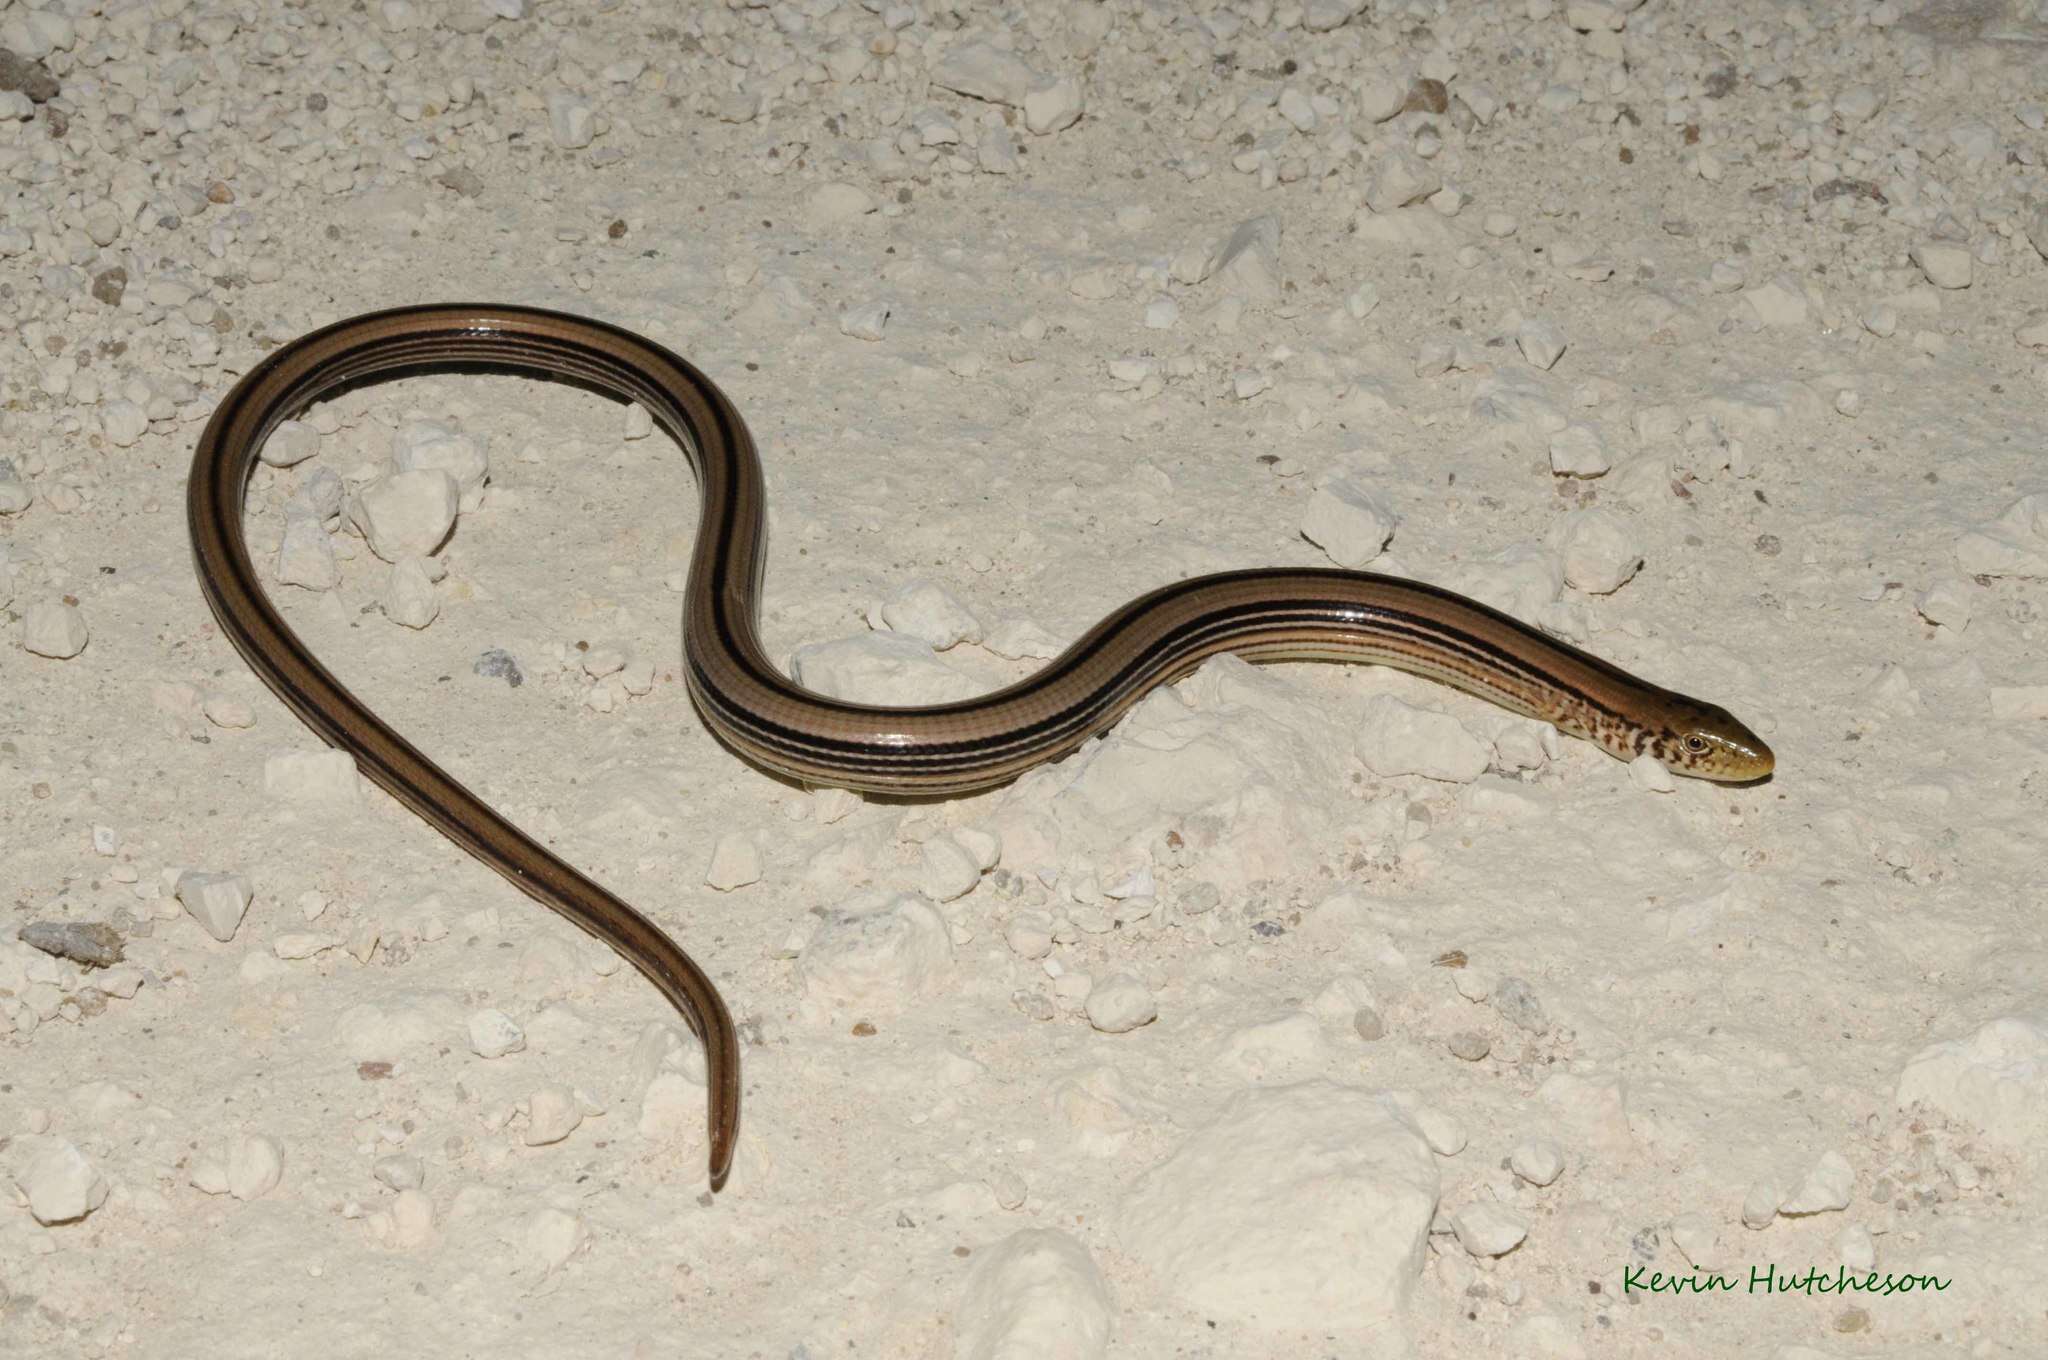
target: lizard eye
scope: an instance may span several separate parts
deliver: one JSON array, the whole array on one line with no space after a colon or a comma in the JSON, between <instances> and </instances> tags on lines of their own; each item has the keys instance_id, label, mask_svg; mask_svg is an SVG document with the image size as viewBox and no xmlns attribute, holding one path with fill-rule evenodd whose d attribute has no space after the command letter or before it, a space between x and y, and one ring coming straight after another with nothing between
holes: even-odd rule
<instances>
[{"instance_id":1,"label":"lizard eye","mask_svg":"<svg viewBox=\"0 0 2048 1360\"><path fill-rule=\"evenodd\" d=\"M1696 734L1691 734L1684 739L1684 746L1688 752L1696 755L1704 753L1708 748L1708 743L1704 738Z\"/></svg>"}]
</instances>

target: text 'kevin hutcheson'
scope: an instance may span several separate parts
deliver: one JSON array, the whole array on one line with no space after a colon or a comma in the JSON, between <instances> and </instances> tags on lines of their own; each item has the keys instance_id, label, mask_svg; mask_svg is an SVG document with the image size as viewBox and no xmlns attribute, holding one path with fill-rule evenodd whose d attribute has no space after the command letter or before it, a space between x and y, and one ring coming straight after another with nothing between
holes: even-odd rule
<instances>
[{"instance_id":1,"label":"text 'kevin hutcheson'","mask_svg":"<svg viewBox=\"0 0 2048 1360\"><path fill-rule=\"evenodd\" d=\"M1781 1272L1770 1264L1750 1268L1746 1284L1719 1272L1679 1276L1632 1266L1624 1269L1624 1292L1655 1292L1673 1294L1732 1292L1819 1295L1861 1292L1884 1295L1925 1290L1944 1291L1952 1281L1931 1275L1853 1274L1843 1267L1831 1273L1810 1267L1803 1273Z\"/></svg>"}]
</instances>

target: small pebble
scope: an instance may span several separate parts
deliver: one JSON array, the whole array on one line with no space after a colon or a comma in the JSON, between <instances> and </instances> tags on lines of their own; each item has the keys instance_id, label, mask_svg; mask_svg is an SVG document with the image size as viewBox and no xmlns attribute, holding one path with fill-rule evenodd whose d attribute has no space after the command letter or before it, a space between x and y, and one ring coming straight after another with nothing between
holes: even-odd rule
<instances>
[{"instance_id":1,"label":"small pebble","mask_svg":"<svg viewBox=\"0 0 2048 1360\"><path fill-rule=\"evenodd\" d=\"M1491 1050L1490 1038L1482 1032L1474 1030L1463 1030L1452 1034L1447 1042L1448 1049L1455 1057L1468 1062L1476 1062L1485 1058Z\"/></svg>"},{"instance_id":2,"label":"small pebble","mask_svg":"<svg viewBox=\"0 0 2048 1360\"><path fill-rule=\"evenodd\" d=\"M1469 1138L1464 1126L1454 1116L1430 1106L1423 1106L1413 1112L1412 1116L1415 1127L1434 1152L1441 1156L1449 1157L1458 1155L1467 1145Z\"/></svg>"},{"instance_id":3,"label":"small pebble","mask_svg":"<svg viewBox=\"0 0 2048 1360\"><path fill-rule=\"evenodd\" d=\"M565 1085L555 1084L540 1088L530 1095L527 1102L528 1115L523 1138L528 1146L539 1146L557 1143L568 1137L581 1123L584 1117L582 1104L572 1089Z\"/></svg>"},{"instance_id":4,"label":"small pebble","mask_svg":"<svg viewBox=\"0 0 2048 1360\"><path fill-rule=\"evenodd\" d=\"M441 546L455 523L460 503L460 484L446 472L435 467L387 474L365 487L350 504L351 518L378 557L393 563L410 556L429 556Z\"/></svg>"},{"instance_id":5,"label":"small pebble","mask_svg":"<svg viewBox=\"0 0 2048 1360\"><path fill-rule=\"evenodd\" d=\"M1311 498L1299 529L1303 537L1323 548L1333 564L1349 569L1358 569L1379 555L1394 533L1398 518L1377 495L1356 483L1339 480L1321 486Z\"/></svg>"},{"instance_id":6,"label":"small pebble","mask_svg":"<svg viewBox=\"0 0 2048 1360\"><path fill-rule=\"evenodd\" d=\"M1524 1031L1539 1036L1549 1032L1549 1023L1541 1002L1531 985L1519 977L1510 976L1501 979L1493 989L1490 997L1491 1003L1501 1017Z\"/></svg>"},{"instance_id":7,"label":"small pebble","mask_svg":"<svg viewBox=\"0 0 2048 1360\"><path fill-rule=\"evenodd\" d=\"M507 1014L498 1009L486 1009L471 1016L468 1025L470 1047L478 1056L488 1059L495 1059L524 1049L526 1045L525 1035Z\"/></svg>"},{"instance_id":8,"label":"small pebble","mask_svg":"<svg viewBox=\"0 0 2048 1360\"><path fill-rule=\"evenodd\" d=\"M1629 776L1632 784L1643 791L1662 794L1671 794L1677 791L1676 780L1670 770L1653 755L1646 753L1632 760L1628 767Z\"/></svg>"},{"instance_id":9,"label":"small pebble","mask_svg":"<svg viewBox=\"0 0 2048 1360\"><path fill-rule=\"evenodd\" d=\"M842 334L866 341L881 341L884 337L884 332L892 310L890 304L883 302L868 302L847 307L839 315L839 329Z\"/></svg>"},{"instance_id":10,"label":"small pebble","mask_svg":"<svg viewBox=\"0 0 2048 1360\"><path fill-rule=\"evenodd\" d=\"M1563 1153L1554 1141L1546 1138L1532 1138L1519 1143L1510 1154L1510 1167L1514 1174L1531 1184L1540 1187L1549 1186L1557 1180L1564 1168Z\"/></svg>"},{"instance_id":11,"label":"small pebble","mask_svg":"<svg viewBox=\"0 0 2048 1360\"><path fill-rule=\"evenodd\" d=\"M974 890L981 880L982 866L975 855L952 836L940 836L926 843L922 849L920 884L925 895L938 903L954 901Z\"/></svg>"},{"instance_id":12,"label":"small pebble","mask_svg":"<svg viewBox=\"0 0 2048 1360\"><path fill-rule=\"evenodd\" d=\"M1124 1033L1151 1023L1158 1017L1157 1000L1142 983L1128 975L1119 974L1092 988L1088 994L1085 1009L1090 1024L1099 1031L1106 1033Z\"/></svg>"},{"instance_id":13,"label":"small pebble","mask_svg":"<svg viewBox=\"0 0 2048 1360\"><path fill-rule=\"evenodd\" d=\"M1528 1224L1520 1216L1499 1205L1482 1202L1465 1207L1451 1215L1451 1224L1459 1243L1471 1255L1481 1257L1498 1257L1514 1249L1528 1236Z\"/></svg>"},{"instance_id":14,"label":"small pebble","mask_svg":"<svg viewBox=\"0 0 2048 1360\"><path fill-rule=\"evenodd\" d=\"M1967 627L1971 620L1975 591L1971 584L1955 577L1945 577L1938 580L1920 595L1916 603L1916 610L1931 623L1959 632Z\"/></svg>"},{"instance_id":15,"label":"small pebble","mask_svg":"<svg viewBox=\"0 0 2048 1360\"><path fill-rule=\"evenodd\" d=\"M380 610L393 622L415 630L427 628L438 616L441 605L435 581L441 570L437 561L420 556L407 556L391 565L379 603Z\"/></svg>"},{"instance_id":16,"label":"small pebble","mask_svg":"<svg viewBox=\"0 0 2048 1360\"><path fill-rule=\"evenodd\" d=\"M1824 1154L1795 1191L1777 1206L1777 1212L1788 1215L1806 1215L1842 1210L1850 1205L1855 1176L1852 1166L1841 1153L1831 1150Z\"/></svg>"},{"instance_id":17,"label":"small pebble","mask_svg":"<svg viewBox=\"0 0 2048 1360\"><path fill-rule=\"evenodd\" d=\"M1760 1181L1752 1184L1746 1192L1741 1208L1741 1221L1750 1229L1761 1229L1770 1225L1776 1218L1779 1207L1784 1201L1784 1193L1778 1185L1769 1181Z\"/></svg>"},{"instance_id":18,"label":"small pebble","mask_svg":"<svg viewBox=\"0 0 2048 1360\"><path fill-rule=\"evenodd\" d=\"M1705 1215L1695 1211L1679 1215L1672 1221L1671 1239L1692 1266L1702 1269L1712 1269L1720 1257L1719 1238L1712 1224Z\"/></svg>"},{"instance_id":19,"label":"small pebble","mask_svg":"<svg viewBox=\"0 0 2048 1360\"><path fill-rule=\"evenodd\" d=\"M760 880L763 867L759 848L751 838L742 833L727 833L716 842L704 880L707 886L725 893Z\"/></svg>"},{"instance_id":20,"label":"small pebble","mask_svg":"<svg viewBox=\"0 0 2048 1360\"><path fill-rule=\"evenodd\" d=\"M276 467L290 467L313 457L320 451L320 434L310 424L297 420L287 420L280 423L271 433L259 450L259 459L265 464Z\"/></svg>"},{"instance_id":21,"label":"small pebble","mask_svg":"<svg viewBox=\"0 0 2048 1360\"><path fill-rule=\"evenodd\" d=\"M581 1218L566 1210L550 1207L539 1210L527 1220L524 1238L526 1260L543 1275L549 1275L562 1268L577 1253L589 1244L589 1230Z\"/></svg>"},{"instance_id":22,"label":"small pebble","mask_svg":"<svg viewBox=\"0 0 2048 1360\"><path fill-rule=\"evenodd\" d=\"M409 1154L392 1154L377 1159L372 1168L372 1174L378 1181L394 1191L414 1190L422 1187L425 1177L425 1165L420 1157Z\"/></svg>"},{"instance_id":23,"label":"small pebble","mask_svg":"<svg viewBox=\"0 0 2048 1360\"><path fill-rule=\"evenodd\" d=\"M1604 475L1612 466L1612 458L1605 441L1596 427L1583 423L1574 423L1550 437L1549 450L1552 470L1555 475L1588 478Z\"/></svg>"},{"instance_id":24,"label":"small pebble","mask_svg":"<svg viewBox=\"0 0 2048 1360\"><path fill-rule=\"evenodd\" d=\"M37 1222L46 1225L69 1222L82 1218L102 1205L110 1192L109 1183L82 1151L70 1142L59 1141L35 1154L15 1176L15 1182L26 1199L30 1212Z\"/></svg>"},{"instance_id":25,"label":"small pebble","mask_svg":"<svg viewBox=\"0 0 2048 1360\"><path fill-rule=\"evenodd\" d=\"M510 688L517 688L524 683L524 676L515 658L509 653L501 649L490 649L480 654L473 663L472 670L475 675L489 679L503 679Z\"/></svg>"},{"instance_id":26,"label":"small pebble","mask_svg":"<svg viewBox=\"0 0 2048 1360\"><path fill-rule=\"evenodd\" d=\"M1542 319L1525 320L1517 331L1516 340L1519 350L1528 362L1539 369L1548 370L1555 366L1568 346L1562 330L1556 323Z\"/></svg>"},{"instance_id":27,"label":"small pebble","mask_svg":"<svg viewBox=\"0 0 2048 1360\"><path fill-rule=\"evenodd\" d=\"M23 617L22 645L28 652L51 659L70 659L83 653L90 639L84 616L76 605L66 601L46 601L30 606Z\"/></svg>"},{"instance_id":28,"label":"small pebble","mask_svg":"<svg viewBox=\"0 0 2048 1360\"><path fill-rule=\"evenodd\" d=\"M1957 290L1969 287L1973 279L1973 257L1966 247L1946 242L1920 241L1910 249L1909 256L1931 283L1944 290Z\"/></svg>"},{"instance_id":29,"label":"small pebble","mask_svg":"<svg viewBox=\"0 0 2048 1360\"><path fill-rule=\"evenodd\" d=\"M234 1139L228 1150L226 1181L228 1193L238 1200L249 1201L266 1195L281 1182L283 1149L275 1139L259 1134L245 1134Z\"/></svg>"},{"instance_id":30,"label":"small pebble","mask_svg":"<svg viewBox=\"0 0 2048 1360\"><path fill-rule=\"evenodd\" d=\"M189 870L179 875L175 885L175 896L191 916L216 940L226 942L232 939L252 899L252 887L246 875L235 872L214 872Z\"/></svg>"}]
</instances>

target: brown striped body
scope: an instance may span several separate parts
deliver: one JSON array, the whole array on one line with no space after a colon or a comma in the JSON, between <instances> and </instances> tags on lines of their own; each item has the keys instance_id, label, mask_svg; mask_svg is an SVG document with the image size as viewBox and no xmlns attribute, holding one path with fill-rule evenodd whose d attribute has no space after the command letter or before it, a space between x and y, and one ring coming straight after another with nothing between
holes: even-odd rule
<instances>
[{"instance_id":1,"label":"brown striped body","mask_svg":"<svg viewBox=\"0 0 2048 1360\"><path fill-rule=\"evenodd\" d=\"M567 380L640 403L688 453L700 485L701 513L683 612L689 689L705 721L728 745L766 768L809 783L888 793L958 793L1003 782L1105 730L1147 691L1225 650L1257 660L1333 659L1390 665L1428 676L1593 741L1624 759L1647 753L1684 775L1738 782L1764 777L1773 767L1769 748L1722 709L1651 685L1479 603L1420 583L1356 572L1281 569L1227 573L1169 585L1116 610L1033 677L973 700L905 710L842 702L801 689L770 663L756 634L766 497L754 444L729 400L706 376L661 346L601 322L525 307L485 304L410 307L346 320L292 342L259 362L220 403L201 438L188 484L188 510L200 584L224 631L254 670L328 743L352 753L364 773L518 887L614 947L656 984L704 1042L710 1079L711 1180L723 1184L737 1135L740 1091L737 1033L716 988L689 957L644 917L518 830L386 726L309 655L262 594L242 531L242 495L262 442L277 423L344 385L397 374L471 367Z\"/></svg>"}]
</instances>

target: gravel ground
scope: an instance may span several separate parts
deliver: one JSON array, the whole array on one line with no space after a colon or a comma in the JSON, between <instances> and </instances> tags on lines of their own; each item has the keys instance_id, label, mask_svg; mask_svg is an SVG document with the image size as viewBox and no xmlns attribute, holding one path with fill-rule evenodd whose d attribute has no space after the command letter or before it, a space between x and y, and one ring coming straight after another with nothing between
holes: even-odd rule
<instances>
[{"instance_id":1,"label":"gravel ground","mask_svg":"<svg viewBox=\"0 0 2048 1360\"><path fill-rule=\"evenodd\" d=\"M2048 953L2039 945L2048 785L2048 81L2048 6L2027 0L950 3L585 0L0 0L0 1185L0 1352L18 1356L1113 1357L2029 1356L2048 1352L2039 1227L2048 1208ZM747 766L705 734L680 679L677 613L698 504L686 461L639 413L578 389L500 376L422 376L350 390L276 435L248 495L249 535L291 627L363 699L491 803L664 926L716 979L742 1025L747 1112L732 1184L707 1189L702 1053L640 978L339 765L224 642L196 587L182 506L186 465L213 404L264 353L334 319L420 300L523 302L608 319L679 350L727 389L760 442L773 510L762 629L772 653L846 695L910 704L1021 679L1124 599L1186 575L1268 565L1365 567L1466 591L1661 684L1726 705L1774 746L1775 777L1750 787L1673 780L1423 679L1377 668L1214 660L1068 759L978 797L908 804L798 788ZM439 551L387 561L369 531L401 465L446 468L461 510Z\"/></svg>"}]
</instances>

